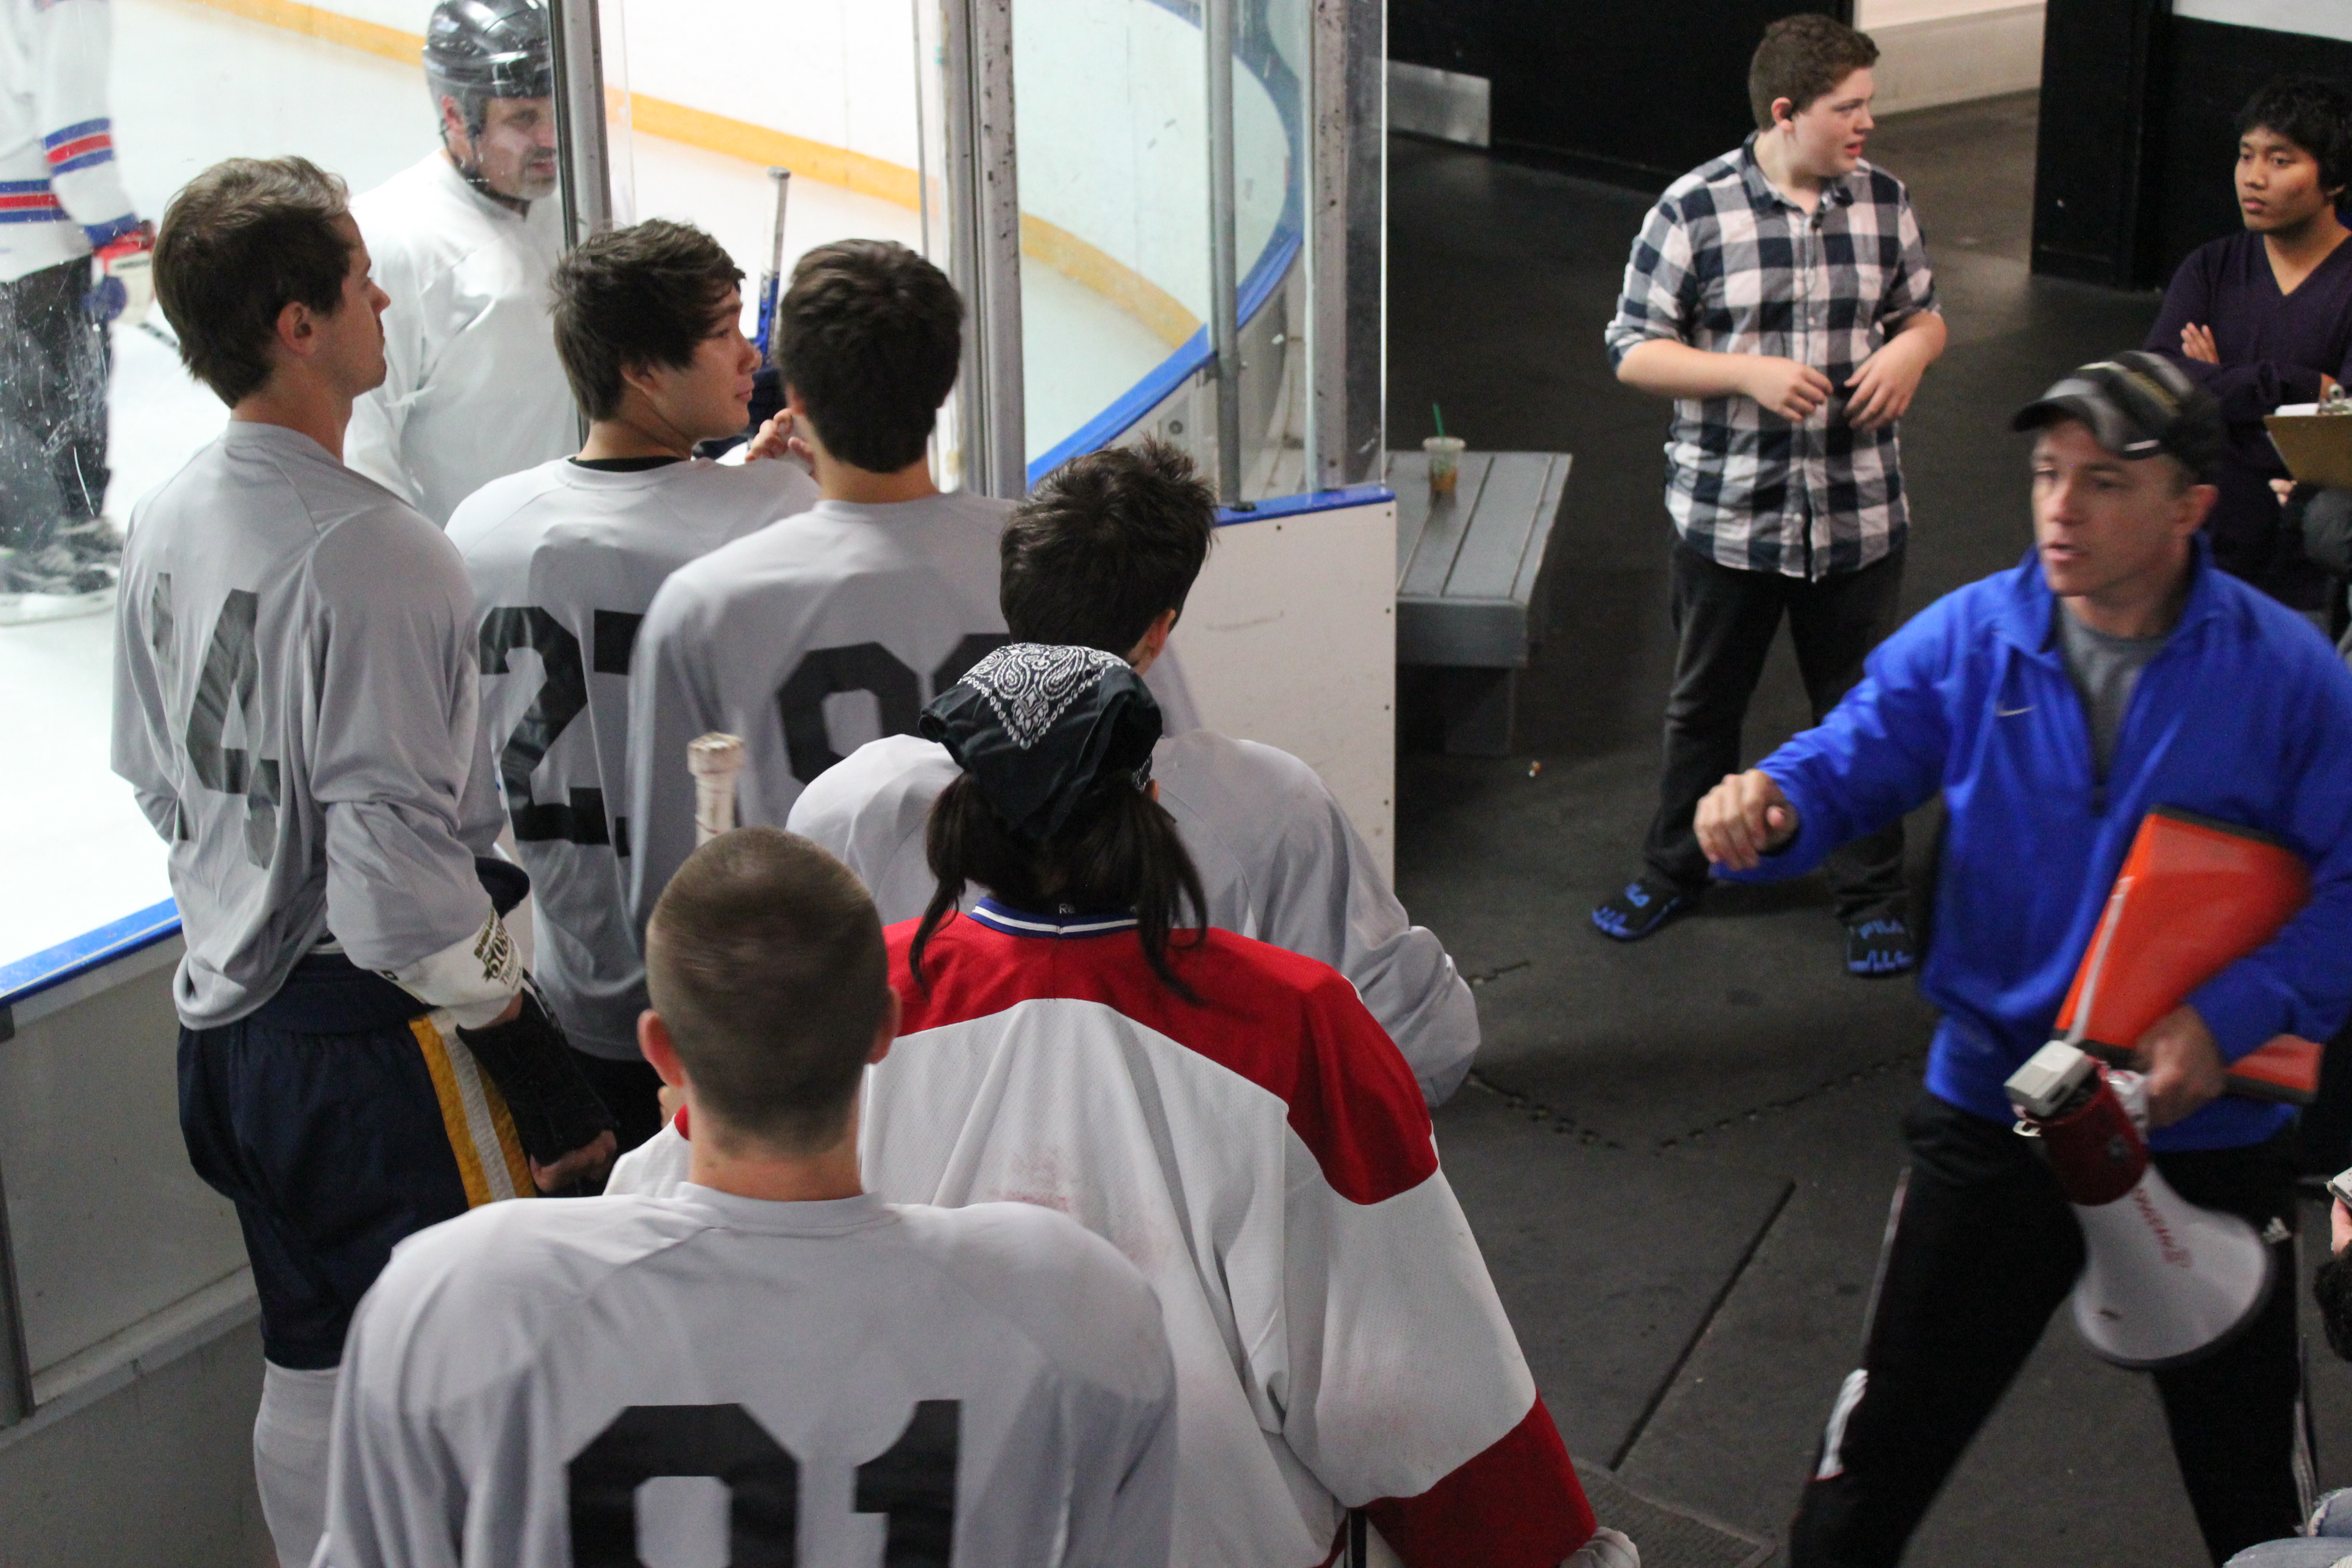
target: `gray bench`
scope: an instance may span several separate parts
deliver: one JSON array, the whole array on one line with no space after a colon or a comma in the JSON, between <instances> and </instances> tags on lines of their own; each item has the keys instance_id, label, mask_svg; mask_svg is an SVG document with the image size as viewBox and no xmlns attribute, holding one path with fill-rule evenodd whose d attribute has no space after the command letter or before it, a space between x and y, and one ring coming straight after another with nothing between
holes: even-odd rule
<instances>
[{"instance_id":1,"label":"gray bench","mask_svg":"<svg viewBox=\"0 0 2352 1568\"><path fill-rule=\"evenodd\" d=\"M1398 663L1442 669L1445 752L1452 754L1501 756L1512 751L1517 679L1544 631L1547 552L1569 478L1572 458L1567 453L1465 453L1453 495L1432 496L1424 453L1390 453L1388 482L1398 499Z\"/></svg>"}]
</instances>

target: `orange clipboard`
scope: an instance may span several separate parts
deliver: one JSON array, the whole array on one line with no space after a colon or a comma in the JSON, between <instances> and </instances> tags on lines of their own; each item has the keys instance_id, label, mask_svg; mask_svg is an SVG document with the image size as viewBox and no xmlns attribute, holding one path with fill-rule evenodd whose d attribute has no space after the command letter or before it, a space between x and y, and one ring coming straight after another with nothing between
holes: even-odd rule
<instances>
[{"instance_id":1,"label":"orange clipboard","mask_svg":"<svg viewBox=\"0 0 2352 1568\"><path fill-rule=\"evenodd\" d=\"M2268 942L2310 897L2310 870L2299 856L2264 834L2174 807L2152 809L2140 825L2057 1020L2058 1034L2116 1066L2134 1066L2133 1045L2148 1027L2219 972ZM2228 1092L2260 1100L2307 1105L2316 1097L2322 1047L2294 1036L2282 1034L2230 1067Z\"/></svg>"}]
</instances>

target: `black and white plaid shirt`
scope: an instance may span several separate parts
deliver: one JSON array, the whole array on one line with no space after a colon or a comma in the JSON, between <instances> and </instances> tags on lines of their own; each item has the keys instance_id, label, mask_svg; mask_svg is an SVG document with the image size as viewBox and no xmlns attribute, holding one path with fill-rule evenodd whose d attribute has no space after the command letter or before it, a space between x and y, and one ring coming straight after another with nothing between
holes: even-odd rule
<instances>
[{"instance_id":1,"label":"black and white plaid shirt","mask_svg":"<svg viewBox=\"0 0 2352 1568\"><path fill-rule=\"evenodd\" d=\"M1666 501L1676 529L1691 547L1728 567L1812 579L1859 569L1883 558L1902 542L1908 520L1895 426L1860 432L1847 422L1848 378L1906 317L1936 308L1932 274L1919 226L1900 181L1867 163L1825 187L1812 215L1775 190L1757 163L1749 143L1686 174L1665 190L1635 241L1606 342L1613 366L1638 342L1668 338L1709 352L1784 356L1823 371L1834 387L1831 400L1802 423L1792 423L1744 396L1676 400L1667 444Z\"/></svg>"}]
</instances>

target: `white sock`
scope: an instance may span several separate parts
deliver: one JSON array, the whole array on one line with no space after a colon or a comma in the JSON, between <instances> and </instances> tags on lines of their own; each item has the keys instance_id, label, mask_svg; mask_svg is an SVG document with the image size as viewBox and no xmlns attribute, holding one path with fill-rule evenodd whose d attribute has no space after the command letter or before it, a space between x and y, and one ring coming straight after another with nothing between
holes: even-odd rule
<instances>
[{"instance_id":1,"label":"white sock","mask_svg":"<svg viewBox=\"0 0 2352 1568\"><path fill-rule=\"evenodd\" d=\"M255 1470L263 1512L281 1568L309 1568L324 1529L330 1431L339 1369L295 1370L265 1361L264 1384L254 1429Z\"/></svg>"}]
</instances>

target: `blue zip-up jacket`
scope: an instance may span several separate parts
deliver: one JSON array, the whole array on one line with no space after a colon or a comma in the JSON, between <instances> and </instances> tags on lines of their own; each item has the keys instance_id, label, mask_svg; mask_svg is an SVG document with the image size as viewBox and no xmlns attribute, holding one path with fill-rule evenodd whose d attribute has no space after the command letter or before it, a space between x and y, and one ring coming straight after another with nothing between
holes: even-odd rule
<instances>
[{"instance_id":1,"label":"blue zip-up jacket","mask_svg":"<svg viewBox=\"0 0 2352 1568\"><path fill-rule=\"evenodd\" d=\"M1759 764L1798 808L1800 832L1785 849L1736 879L1778 879L1810 870L1832 848L1893 821L1941 791L1948 818L1921 990L1944 1014L1931 1050L1927 1086L1939 1098L1986 1119L2011 1120L2002 1083L2052 1033L2053 1022L2141 819L2155 805L2180 807L2275 835L2313 866L2313 899L2272 941L2188 996L2232 1062L2283 1032L2325 1041L2352 1010L2352 676L2308 621L2213 567L2200 537L2182 619L2137 681L2104 783L2096 778L2086 715L2054 640L2053 599L2032 550L2018 567L1962 588L1925 609L1870 656L1864 678L1820 726L1797 736ZM2234 1147L2263 1141L2291 1119L2291 1109L2227 1095L2150 1140L2168 1151Z\"/></svg>"}]
</instances>

